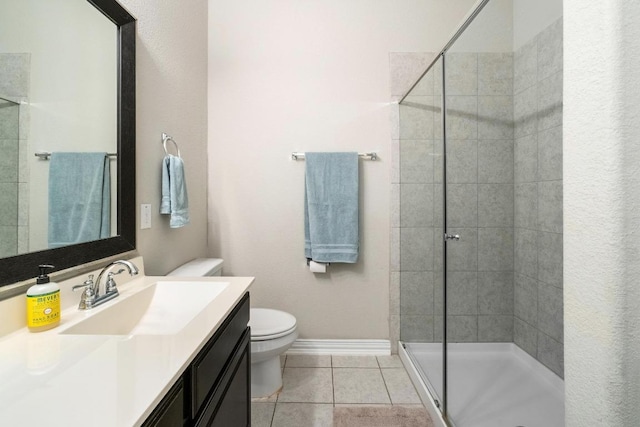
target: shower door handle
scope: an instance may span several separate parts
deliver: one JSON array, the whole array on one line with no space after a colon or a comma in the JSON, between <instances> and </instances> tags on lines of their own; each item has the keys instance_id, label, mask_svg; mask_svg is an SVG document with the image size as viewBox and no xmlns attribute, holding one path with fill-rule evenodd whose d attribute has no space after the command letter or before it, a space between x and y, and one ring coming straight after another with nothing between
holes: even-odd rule
<instances>
[{"instance_id":1,"label":"shower door handle","mask_svg":"<svg viewBox=\"0 0 640 427\"><path fill-rule=\"evenodd\" d=\"M444 239L447 240L453 240L458 241L460 240L460 236L457 234L454 235L452 234L445 233L444 235Z\"/></svg>"}]
</instances>

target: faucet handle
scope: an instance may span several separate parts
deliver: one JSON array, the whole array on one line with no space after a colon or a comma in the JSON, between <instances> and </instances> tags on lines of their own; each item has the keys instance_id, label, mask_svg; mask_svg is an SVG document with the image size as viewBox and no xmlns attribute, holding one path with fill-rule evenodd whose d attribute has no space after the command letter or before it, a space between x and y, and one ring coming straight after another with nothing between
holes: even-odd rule
<instances>
[{"instance_id":1,"label":"faucet handle","mask_svg":"<svg viewBox=\"0 0 640 427\"><path fill-rule=\"evenodd\" d=\"M93 293L92 287L94 283L93 280L94 275L92 274L88 276L88 279L83 282L83 284L73 286L71 291L77 291L81 289L84 289L86 293L90 294Z\"/></svg>"},{"instance_id":2,"label":"faucet handle","mask_svg":"<svg viewBox=\"0 0 640 427\"><path fill-rule=\"evenodd\" d=\"M89 275L88 279L82 284L73 286L72 291L76 291L82 289L84 290L80 300L78 308L83 310L86 309L91 308L96 297L94 289L94 284L93 279L94 275Z\"/></svg>"},{"instance_id":3,"label":"faucet handle","mask_svg":"<svg viewBox=\"0 0 640 427\"><path fill-rule=\"evenodd\" d=\"M122 269L116 272L109 272L107 276L107 280L105 286L105 294L115 293L119 292L117 290L115 279L114 281L113 276L121 273L125 271Z\"/></svg>"}]
</instances>

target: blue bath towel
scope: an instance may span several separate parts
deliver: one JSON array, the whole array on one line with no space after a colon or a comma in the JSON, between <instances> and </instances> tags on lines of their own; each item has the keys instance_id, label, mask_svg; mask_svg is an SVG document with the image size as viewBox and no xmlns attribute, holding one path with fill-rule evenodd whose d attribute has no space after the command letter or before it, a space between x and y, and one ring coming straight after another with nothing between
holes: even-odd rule
<instances>
[{"instance_id":1,"label":"blue bath towel","mask_svg":"<svg viewBox=\"0 0 640 427\"><path fill-rule=\"evenodd\" d=\"M305 185L305 256L317 262L330 262L353 263L357 261L359 248L358 199L358 154L354 152L342 153L305 153L306 166Z\"/></svg>"},{"instance_id":2,"label":"blue bath towel","mask_svg":"<svg viewBox=\"0 0 640 427\"><path fill-rule=\"evenodd\" d=\"M110 220L111 214L110 171L109 159L106 152L92 153L75 153L53 152L51 156L49 174L49 208L48 241L49 247L53 248L110 237L111 233Z\"/></svg>"},{"instance_id":3,"label":"blue bath towel","mask_svg":"<svg viewBox=\"0 0 640 427\"><path fill-rule=\"evenodd\" d=\"M173 228L177 228L185 226L190 222L188 206L188 197L185 178L184 163L181 157L174 156L170 154L164 157L162 164L162 195L160 207L160 213L170 215L169 227Z\"/></svg>"}]
</instances>

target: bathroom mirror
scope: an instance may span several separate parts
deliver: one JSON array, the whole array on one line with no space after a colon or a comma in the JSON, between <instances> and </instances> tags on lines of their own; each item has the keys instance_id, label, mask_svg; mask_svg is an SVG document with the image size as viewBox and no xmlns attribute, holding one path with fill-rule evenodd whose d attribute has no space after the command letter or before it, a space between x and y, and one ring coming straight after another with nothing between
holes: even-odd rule
<instances>
[{"instance_id":1,"label":"bathroom mirror","mask_svg":"<svg viewBox=\"0 0 640 427\"><path fill-rule=\"evenodd\" d=\"M24 119L0 128L0 146L3 141L2 133L12 129L28 133L25 144L19 136L19 148L26 145L28 157L14 163L31 162L30 169L39 168L48 170L47 160L37 160L33 154L38 151L104 151L114 154L110 164L112 171L112 225L110 237L46 250L46 244L28 248L28 252L2 256L0 260L0 287L37 276L37 264L55 264L54 272L135 249L135 19L115 0L27 0L18 2L11 0L0 0L0 9L3 15L23 15L26 7L32 9L35 20L50 19L54 22L46 28L38 24L36 34L28 35L34 40L44 42L56 37L69 42L61 45L59 55L77 54L72 69L66 73L58 73L54 86L64 86L64 90L58 89L59 98L52 102L60 107L51 108L44 102L22 96L18 93L0 93L0 119L30 116L32 121L38 119L42 124L36 132L24 125ZM2 187L0 182L0 190L22 189L27 192L44 190L43 194L47 194L42 172L28 175L37 177L31 181L18 171L15 185ZM101 117L86 118L79 114L70 114L65 108L70 99L81 99L93 116ZM37 72L30 78L19 72L13 74L19 87L21 79L35 91L42 82L35 79ZM74 150L64 146L65 140L87 134L87 130L95 133L95 137L83 137L86 141ZM18 67L22 61L35 67L37 61L43 62L43 52L39 58L28 57L25 62L18 58L4 68ZM70 44L77 43L84 44L83 48L97 50L101 55L92 54L89 60ZM107 42L101 44L95 42L99 27L107 30ZM17 53L8 49L9 41L0 39L0 53ZM0 90L7 91L8 85L16 82L6 77L0 81ZM90 142L106 138L109 145L92 146ZM98 72L107 76L97 83L91 77ZM29 212L36 228L41 219ZM104 98L103 113L94 107ZM15 215L24 224L24 214L18 211ZM69 7L76 7L81 12L67 13ZM46 55L57 56L56 52L46 49ZM0 215L5 215L6 205L0 209ZM60 145L50 145L55 139ZM61 127L65 132L54 133ZM56 16L63 16L59 20L51 19ZM0 240L3 225L0 221Z\"/></svg>"}]
</instances>

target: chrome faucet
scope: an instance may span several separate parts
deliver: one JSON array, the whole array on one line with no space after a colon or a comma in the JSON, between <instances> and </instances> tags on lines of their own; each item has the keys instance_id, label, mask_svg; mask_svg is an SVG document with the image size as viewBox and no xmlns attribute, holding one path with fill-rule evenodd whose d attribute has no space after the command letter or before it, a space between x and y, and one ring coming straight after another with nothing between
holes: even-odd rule
<instances>
[{"instance_id":1,"label":"chrome faucet","mask_svg":"<svg viewBox=\"0 0 640 427\"><path fill-rule=\"evenodd\" d=\"M118 296L119 294L113 276L122 273L126 269L121 269L115 272L109 272L107 271L116 265L121 265L125 266L131 276L137 275L139 271L137 267L132 262L124 260L117 260L104 267L99 274L97 280L93 281L93 275L89 275L88 279L84 283L80 285L73 286L72 290L76 291L80 289L84 289L78 308L81 310L87 310L98 306ZM108 272L107 276L104 294L100 295L99 288L103 275Z\"/></svg>"}]
</instances>

